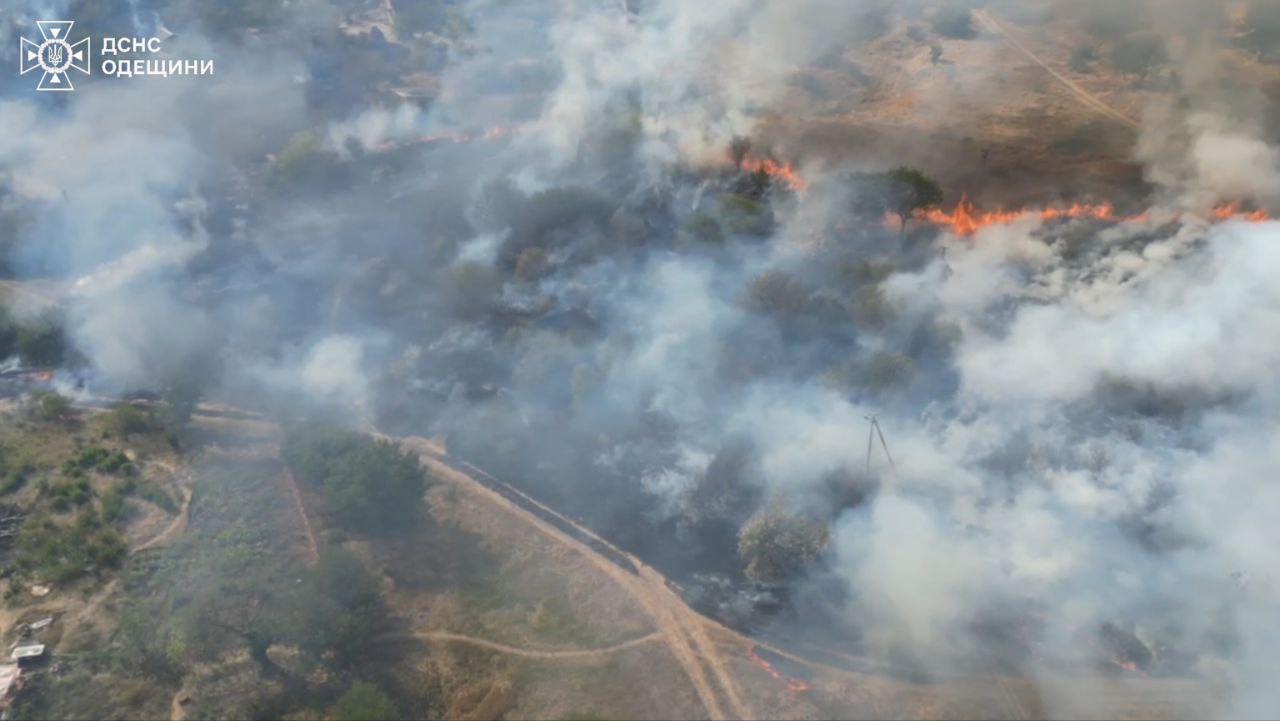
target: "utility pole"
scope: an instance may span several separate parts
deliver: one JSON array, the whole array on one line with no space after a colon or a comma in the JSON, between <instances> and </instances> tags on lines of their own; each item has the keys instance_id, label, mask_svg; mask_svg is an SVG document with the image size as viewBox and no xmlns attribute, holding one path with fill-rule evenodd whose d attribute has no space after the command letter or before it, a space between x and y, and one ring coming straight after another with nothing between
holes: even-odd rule
<instances>
[{"instance_id":1,"label":"utility pole","mask_svg":"<svg viewBox=\"0 0 1280 721\"><path fill-rule=\"evenodd\" d=\"M865 417L870 423L867 447L866 462L866 474L870 478L871 470L871 458L874 440L878 437L885 456L889 464L896 476L897 470L878 420L878 416L872 414Z\"/></svg>"}]
</instances>

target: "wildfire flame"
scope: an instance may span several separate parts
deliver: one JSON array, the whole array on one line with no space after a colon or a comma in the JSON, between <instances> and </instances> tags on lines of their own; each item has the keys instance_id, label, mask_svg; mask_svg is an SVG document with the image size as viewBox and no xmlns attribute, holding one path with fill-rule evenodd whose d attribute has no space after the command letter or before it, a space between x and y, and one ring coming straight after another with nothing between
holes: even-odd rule
<instances>
[{"instance_id":1,"label":"wildfire flame","mask_svg":"<svg viewBox=\"0 0 1280 721\"><path fill-rule=\"evenodd\" d=\"M782 164L770 159L757 160L753 159L745 159L741 165L741 169L746 172L753 173L762 171L772 178L783 183L791 190L800 191L807 188L807 182L796 172L791 163Z\"/></svg>"},{"instance_id":2,"label":"wildfire flame","mask_svg":"<svg viewBox=\"0 0 1280 721\"><path fill-rule=\"evenodd\" d=\"M1217 206L1212 212L1212 218L1215 220L1221 220L1236 219L1251 222L1263 222L1273 219L1263 210L1243 211L1243 204L1238 202L1234 202Z\"/></svg>"},{"instance_id":3,"label":"wildfire flame","mask_svg":"<svg viewBox=\"0 0 1280 721\"><path fill-rule=\"evenodd\" d=\"M749 657L754 663L765 671L774 678L785 683L791 692L803 692L809 690L810 686L806 683L797 679L786 677L779 672L766 660L760 657L753 648L749 652Z\"/></svg>"},{"instance_id":4,"label":"wildfire flame","mask_svg":"<svg viewBox=\"0 0 1280 721\"><path fill-rule=\"evenodd\" d=\"M1140 669L1135 662L1128 658L1127 654L1120 654L1109 659L1112 664L1124 670L1138 675L1144 677L1148 675Z\"/></svg>"},{"instance_id":5,"label":"wildfire flame","mask_svg":"<svg viewBox=\"0 0 1280 721\"><path fill-rule=\"evenodd\" d=\"M915 217L946 227L957 235L966 236L972 235L982 228L992 225L1009 224L1027 217L1038 217L1044 220L1064 218L1084 218L1120 222L1135 222L1145 220L1150 216L1146 212L1134 215L1118 215L1111 203L1095 204L1076 203L1066 208L1057 208L981 211L963 197L954 210L931 209L918 212ZM1264 222L1272 219L1264 210L1244 211L1241 202L1218 205L1211 211L1210 218L1215 221L1238 220L1249 222Z\"/></svg>"}]
</instances>

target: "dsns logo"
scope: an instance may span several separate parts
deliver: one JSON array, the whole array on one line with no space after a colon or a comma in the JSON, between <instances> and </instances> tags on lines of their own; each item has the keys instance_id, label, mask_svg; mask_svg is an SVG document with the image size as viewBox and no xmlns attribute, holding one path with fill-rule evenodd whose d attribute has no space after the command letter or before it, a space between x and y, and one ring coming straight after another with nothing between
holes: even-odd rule
<instances>
[{"instance_id":1,"label":"dsns logo","mask_svg":"<svg viewBox=\"0 0 1280 721\"><path fill-rule=\"evenodd\" d=\"M68 72L73 69L87 75L90 71L90 42L88 38L72 44L67 40L75 21L36 21L42 38L38 43L21 37L20 46L20 74L24 75L36 69L43 70L43 75L37 87L38 91L74 91Z\"/></svg>"}]
</instances>

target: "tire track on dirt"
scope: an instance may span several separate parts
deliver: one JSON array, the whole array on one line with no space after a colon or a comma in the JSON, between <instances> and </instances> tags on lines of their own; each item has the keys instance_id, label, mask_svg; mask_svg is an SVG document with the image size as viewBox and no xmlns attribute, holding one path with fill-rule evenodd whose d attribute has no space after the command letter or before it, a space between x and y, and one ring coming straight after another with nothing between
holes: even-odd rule
<instances>
[{"instance_id":1,"label":"tire track on dirt","mask_svg":"<svg viewBox=\"0 0 1280 721\"><path fill-rule=\"evenodd\" d=\"M998 35L1057 80L1088 107L1132 128L1140 128L1139 123L1101 100L1072 80L1050 66L1030 49L1015 38L989 10L974 10L973 15L988 30Z\"/></svg>"},{"instance_id":2,"label":"tire track on dirt","mask_svg":"<svg viewBox=\"0 0 1280 721\"><path fill-rule=\"evenodd\" d=\"M665 576L594 532L528 495L504 483L469 463L460 461L464 475L485 479L521 500L514 505L526 504L567 527L587 540L585 552L601 556L615 567L621 562L634 576L630 581L643 580L648 591L659 605L659 612L669 612L671 619L683 633L683 641L695 652L695 656L707 664L738 718L749 718L750 714L731 675L724 664L721 654L705 631L708 625L721 626L689 608L681 596L673 591ZM456 463L437 453L437 459L449 465ZM750 644L752 640L742 637L744 642Z\"/></svg>"},{"instance_id":3,"label":"tire track on dirt","mask_svg":"<svg viewBox=\"0 0 1280 721\"><path fill-rule=\"evenodd\" d=\"M665 585L665 579L629 554L624 554L639 572L633 575L577 539L501 495L445 459L438 449L424 438L400 438L398 442L417 452L423 463L437 476L452 481L467 491L500 507L561 544L574 549L626 591L651 618L677 661L684 669L709 717L715 721L721 721L728 718L718 693L707 672L708 666L738 719L752 717L744 705L717 649L700 630L694 630L694 624L703 622L702 618L691 619L685 614L693 614ZM595 534L532 499L527 499L539 509L551 514L585 536L613 547Z\"/></svg>"},{"instance_id":4,"label":"tire track on dirt","mask_svg":"<svg viewBox=\"0 0 1280 721\"><path fill-rule=\"evenodd\" d=\"M377 640L390 642L413 639L465 644L498 652L527 658L548 660L569 659L605 659L613 654L663 640L662 634L658 632L600 649L542 650L516 647L485 639L449 632L412 632L383 636Z\"/></svg>"},{"instance_id":5,"label":"tire track on dirt","mask_svg":"<svg viewBox=\"0 0 1280 721\"><path fill-rule=\"evenodd\" d=\"M287 461L282 460L283 467L280 476L287 486L293 499L297 513L301 521L306 542L309 557L312 563L318 562L318 545L296 479L292 473Z\"/></svg>"}]
</instances>

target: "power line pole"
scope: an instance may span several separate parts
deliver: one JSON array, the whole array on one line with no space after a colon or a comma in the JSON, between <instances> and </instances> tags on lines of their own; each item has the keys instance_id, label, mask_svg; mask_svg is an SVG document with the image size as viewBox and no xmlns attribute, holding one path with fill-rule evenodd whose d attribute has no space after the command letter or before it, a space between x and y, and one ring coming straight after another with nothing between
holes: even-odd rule
<instances>
[{"instance_id":1,"label":"power line pole","mask_svg":"<svg viewBox=\"0 0 1280 721\"><path fill-rule=\"evenodd\" d=\"M865 417L870 423L867 447L866 464L866 473L869 478L871 471L871 458L874 440L878 437L885 456L895 476L897 472L896 467L889 450L877 416L873 414Z\"/></svg>"}]
</instances>

